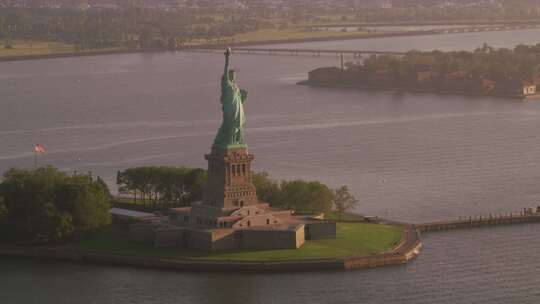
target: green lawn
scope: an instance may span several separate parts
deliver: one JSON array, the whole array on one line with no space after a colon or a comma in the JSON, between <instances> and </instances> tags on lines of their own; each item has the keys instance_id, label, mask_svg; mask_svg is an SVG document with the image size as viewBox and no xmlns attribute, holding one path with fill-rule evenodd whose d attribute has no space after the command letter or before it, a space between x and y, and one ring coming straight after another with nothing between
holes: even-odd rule
<instances>
[{"instance_id":1,"label":"green lawn","mask_svg":"<svg viewBox=\"0 0 540 304\"><path fill-rule=\"evenodd\" d=\"M299 249L273 250L247 250L216 252L205 252L173 248L157 248L147 245L134 243L127 241L127 233L123 231L108 229L76 244L77 248L83 251L88 252L136 256L190 259L223 260L249 261L296 260L353 256L362 256L392 250L401 240L403 232L402 227L378 224L358 223L337 223L337 238L324 240L308 241Z\"/></svg>"},{"instance_id":2,"label":"green lawn","mask_svg":"<svg viewBox=\"0 0 540 304\"><path fill-rule=\"evenodd\" d=\"M12 48L5 48L6 41L0 40L0 58L5 58L21 56L56 55L54 54L87 53L92 53L119 50L122 48L108 48L77 51L74 45L60 42L23 40L13 40L11 44Z\"/></svg>"},{"instance_id":3,"label":"green lawn","mask_svg":"<svg viewBox=\"0 0 540 304\"><path fill-rule=\"evenodd\" d=\"M61 53L69 53L75 50L73 45L57 42L30 41L26 40L14 40L12 43L12 49L5 49L4 41L0 41L0 57L20 56L33 55L58 54Z\"/></svg>"}]
</instances>

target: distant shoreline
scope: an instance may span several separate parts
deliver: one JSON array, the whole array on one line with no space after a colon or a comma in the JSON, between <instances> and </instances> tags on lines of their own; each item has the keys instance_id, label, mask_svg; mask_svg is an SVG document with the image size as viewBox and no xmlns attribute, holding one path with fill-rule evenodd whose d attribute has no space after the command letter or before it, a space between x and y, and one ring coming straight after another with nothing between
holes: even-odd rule
<instances>
[{"instance_id":1,"label":"distant shoreline","mask_svg":"<svg viewBox=\"0 0 540 304\"><path fill-rule=\"evenodd\" d=\"M119 49L117 50L97 50L78 52L55 53L51 54L40 54L24 55L8 56L0 57L0 63L5 62L24 61L28 60L49 59L61 58L80 57L84 57L106 55L125 54L146 53L166 51L163 49Z\"/></svg>"},{"instance_id":2,"label":"distant shoreline","mask_svg":"<svg viewBox=\"0 0 540 304\"><path fill-rule=\"evenodd\" d=\"M354 85L331 83L315 83L308 80L304 80L297 83L299 85L303 85L315 87L330 88L359 89L359 90L380 91L392 92L409 93L428 94L449 95L458 96L481 97L510 98L512 99L521 100L540 99L540 94L532 95L528 96L516 95L509 95L493 94L491 95L478 93L478 94L453 91L447 91L436 89L405 88L403 87L393 87L393 88L381 86Z\"/></svg>"},{"instance_id":3,"label":"distant shoreline","mask_svg":"<svg viewBox=\"0 0 540 304\"><path fill-rule=\"evenodd\" d=\"M186 51L223 49L229 46L232 47L251 46L296 43L351 40L407 36L413 36L435 34L423 31L413 31L415 32L393 33L356 34L345 36L338 36L316 37L292 39L282 39L270 40L252 41L217 44L206 44L185 46L178 49L159 48L139 49L135 48L131 49L105 50L95 50L79 52L72 52L48 54L22 55L0 57L0 63L5 62L21 61L30 60L47 59L94 56L106 55L125 54L173 52L177 51L179 52Z\"/></svg>"},{"instance_id":4,"label":"distant shoreline","mask_svg":"<svg viewBox=\"0 0 540 304\"><path fill-rule=\"evenodd\" d=\"M451 26L460 25L469 25L473 26L488 25L535 25L540 24L540 20L534 19L528 20L497 20L493 21L487 20L460 20L426 21L410 21L388 22L345 22L341 23L337 22L324 24L310 24L298 26L303 28L310 27L375 27L398 26L434 26L447 25Z\"/></svg>"},{"instance_id":5,"label":"distant shoreline","mask_svg":"<svg viewBox=\"0 0 540 304\"><path fill-rule=\"evenodd\" d=\"M48 59L95 56L106 55L126 54L170 52L178 51L215 50L223 49L229 46L233 47L256 46L296 43L322 42L329 41L339 41L365 39L371 39L397 37L422 36L431 35L443 35L445 34L433 31L409 31L405 32L397 32L385 33L381 32L366 34L353 34L345 36L328 36L303 38L285 39L267 40L238 42L215 44L209 44L191 45L176 49L160 48L149 48L145 49L135 48L126 48L111 50L95 50L76 52L71 52L47 54L18 55L12 56L0 56L0 63L5 62L23 61L30 60Z\"/></svg>"}]
</instances>

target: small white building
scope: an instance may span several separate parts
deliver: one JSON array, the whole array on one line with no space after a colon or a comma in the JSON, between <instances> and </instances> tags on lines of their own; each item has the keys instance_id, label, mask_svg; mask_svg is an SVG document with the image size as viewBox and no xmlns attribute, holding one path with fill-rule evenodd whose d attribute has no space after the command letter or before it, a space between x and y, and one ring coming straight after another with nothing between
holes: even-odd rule
<instances>
[{"instance_id":1,"label":"small white building","mask_svg":"<svg viewBox=\"0 0 540 304\"><path fill-rule=\"evenodd\" d=\"M118 220L124 221L131 220L150 220L158 217L155 214L151 213L137 211L119 208L111 208L110 213L113 219Z\"/></svg>"},{"instance_id":2,"label":"small white building","mask_svg":"<svg viewBox=\"0 0 540 304\"><path fill-rule=\"evenodd\" d=\"M528 96L535 95L537 91L536 85L530 82L526 81L524 81L523 84L523 94L524 96Z\"/></svg>"}]
</instances>

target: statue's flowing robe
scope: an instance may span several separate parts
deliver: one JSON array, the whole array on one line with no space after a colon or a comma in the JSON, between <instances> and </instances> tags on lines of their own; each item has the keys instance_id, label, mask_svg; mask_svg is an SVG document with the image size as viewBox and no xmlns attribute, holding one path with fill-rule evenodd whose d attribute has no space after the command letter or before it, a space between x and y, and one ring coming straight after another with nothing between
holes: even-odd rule
<instances>
[{"instance_id":1,"label":"statue's flowing robe","mask_svg":"<svg viewBox=\"0 0 540 304\"><path fill-rule=\"evenodd\" d=\"M247 92L238 88L233 79L230 79L229 74L229 63L227 59L223 76L221 82L221 100L223 115L222 124L214 141L214 145L224 148L230 145L240 145L245 144L243 132L244 126L246 121L243 106L245 100L247 95Z\"/></svg>"}]
</instances>

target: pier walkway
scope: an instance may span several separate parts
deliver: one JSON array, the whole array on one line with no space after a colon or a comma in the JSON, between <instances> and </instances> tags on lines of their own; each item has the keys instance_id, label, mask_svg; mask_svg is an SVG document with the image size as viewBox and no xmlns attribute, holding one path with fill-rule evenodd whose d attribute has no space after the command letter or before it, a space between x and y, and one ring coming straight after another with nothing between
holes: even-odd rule
<instances>
[{"instance_id":1,"label":"pier walkway","mask_svg":"<svg viewBox=\"0 0 540 304\"><path fill-rule=\"evenodd\" d=\"M444 28L440 29L428 30L434 34L446 34L467 33L481 32L504 31L508 31L517 30L538 28L540 26L537 24L519 24L515 25L499 24L500 25L476 26L469 27L451 28Z\"/></svg>"},{"instance_id":2,"label":"pier walkway","mask_svg":"<svg viewBox=\"0 0 540 304\"><path fill-rule=\"evenodd\" d=\"M515 224L540 222L540 207L537 207L537 209L527 208L518 213L488 214L490 215L478 216L462 217L456 220L442 221L424 223L415 225L416 229L422 232L430 232L459 229L466 229L478 227Z\"/></svg>"}]
</instances>

